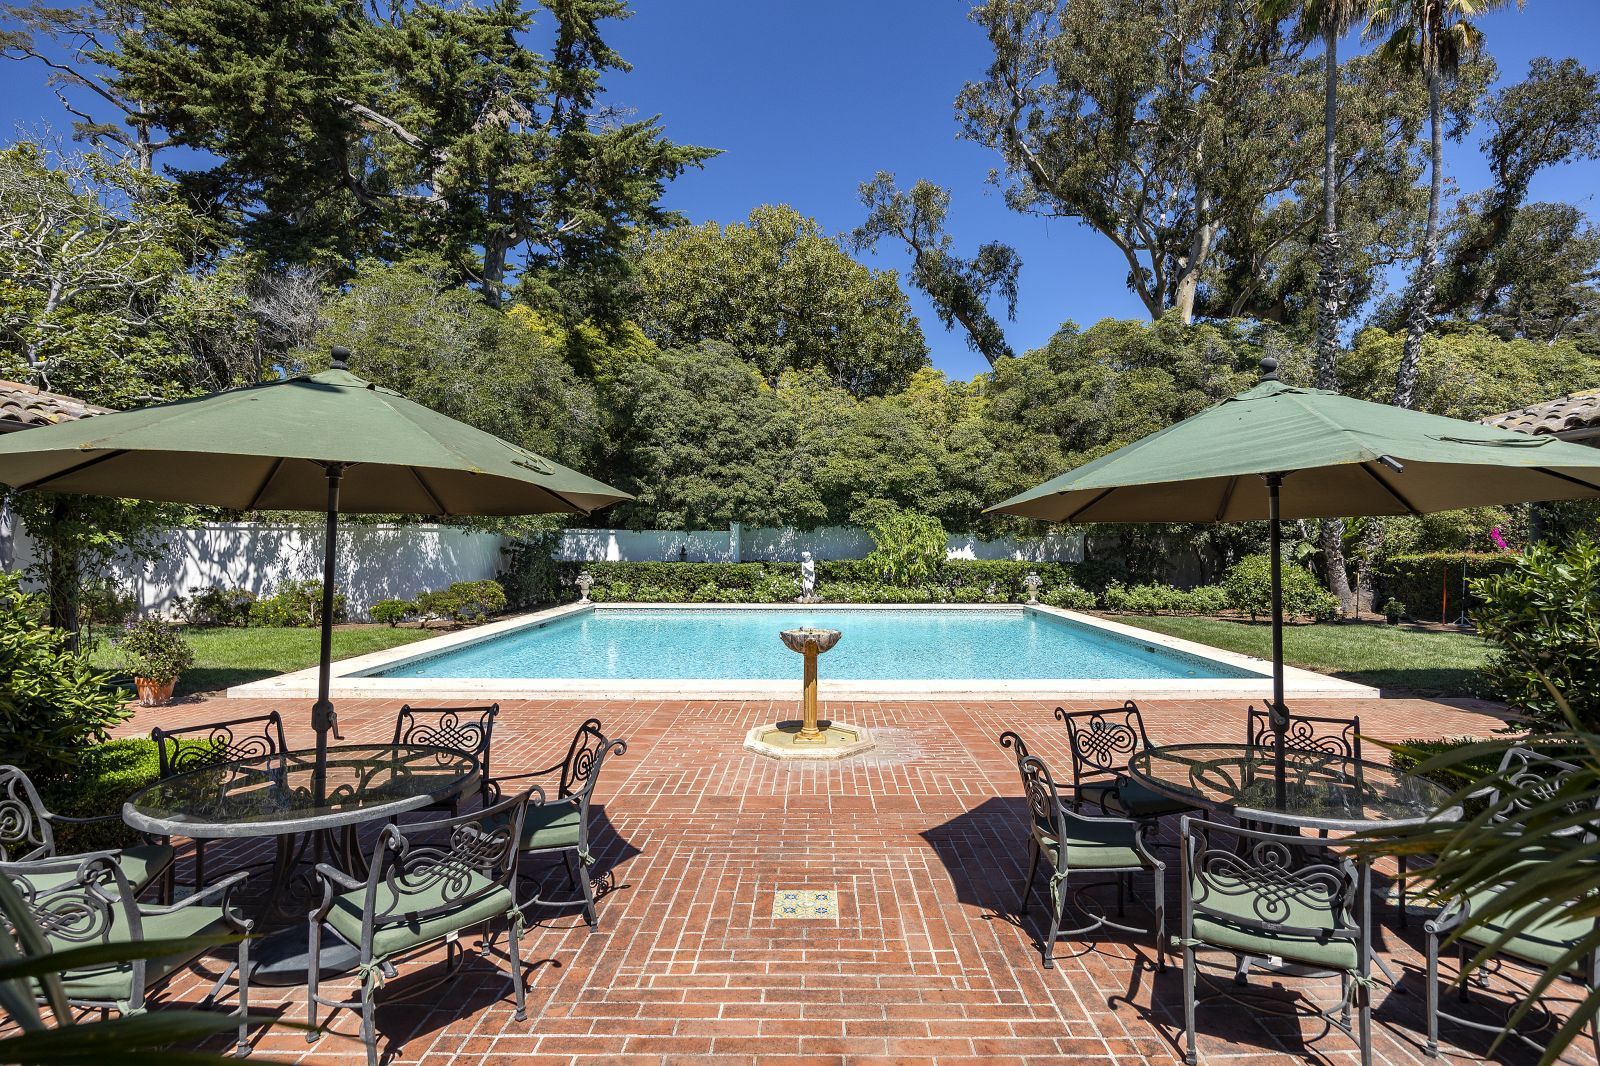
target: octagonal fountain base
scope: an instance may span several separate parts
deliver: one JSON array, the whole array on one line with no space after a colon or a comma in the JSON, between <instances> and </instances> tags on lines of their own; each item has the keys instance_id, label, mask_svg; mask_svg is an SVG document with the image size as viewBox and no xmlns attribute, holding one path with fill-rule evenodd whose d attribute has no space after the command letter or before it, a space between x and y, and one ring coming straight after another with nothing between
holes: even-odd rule
<instances>
[{"instance_id":1,"label":"octagonal fountain base","mask_svg":"<svg viewBox=\"0 0 1600 1066\"><path fill-rule=\"evenodd\" d=\"M827 721L819 722L820 739L811 741L796 741L804 725L800 720L764 724L751 729L746 736L745 749L767 757L782 760L837 760L869 751L876 746L869 729L844 723Z\"/></svg>"}]
</instances>

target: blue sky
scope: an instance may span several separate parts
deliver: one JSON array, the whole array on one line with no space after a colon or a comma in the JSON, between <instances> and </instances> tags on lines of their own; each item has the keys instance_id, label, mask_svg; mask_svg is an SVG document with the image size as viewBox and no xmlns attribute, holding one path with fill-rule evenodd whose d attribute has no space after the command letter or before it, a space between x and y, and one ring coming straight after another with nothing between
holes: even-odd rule
<instances>
[{"instance_id":1,"label":"blue sky","mask_svg":"<svg viewBox=\"0 0 1600 1066\"><path fill-rule=\"evenodd\" d=\"M695 222L739 220L758 204L784 202L816 217L827 232L846 232L862 220L855 189L880 169L893 170L905 184L926 176L952 191L951 229L964 255L987 239L1015 245L1023 259L1018 317L1007 332L1018 351L1041 344L1066 318L1088 323L1108 316L1143 317L1143 308L1123 286L1127 267L1103 238L1072 223L1021 216L1007 210L986 176L997 160L990 151L957 139L952 103L961 86L984 71L989 55L982 31L966 18L970 3L956 0L634 0L635 16L610 29L610 38L635 69L610 80L609 102L664 117L669 134L677 140L722 148L724 154L672 185L667 202ZM1527 10L1492 13L1481 21L1503 79L1519 80L1535 55L1573 56L1591 68L1600 67L1600 0L1529 0ZM34 66L0 65L0 130L68 124ZM945 332L919 293L910 293L939 369L964 379L986 367L959 334ZM1600 164L1582 162L1541 176L1533 195L1578 203L1594 214ZM1488 183L1474 140L1446 146L1449 174L1468 192ZM903 270L906 256L886 243L868 263Z\"/></svg>"}]
</instances>

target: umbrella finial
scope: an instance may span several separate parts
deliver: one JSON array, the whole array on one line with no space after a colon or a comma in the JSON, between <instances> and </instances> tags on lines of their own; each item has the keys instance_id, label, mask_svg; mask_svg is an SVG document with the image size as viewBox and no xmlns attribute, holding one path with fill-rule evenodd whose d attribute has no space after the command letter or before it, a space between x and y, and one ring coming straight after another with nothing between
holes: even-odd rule
<instances>
[{"instance_id":1,"label":"umbrella finial","mask_svg":"<svg viewBox=\"0 0 1600 1066\"><path fill-rule=\"evenodd\" d=\"M331 368L337 370L346 370L352 353L347 347L336 345L330 348Z\"/></svg>"},{"instance_id":2,"label":"umbrella finial","mask_svg":"<svg viewBox=\"0 0 1600 1066\"><path fill-rule=\"evenodd\" d=\"M1261 381L1279 381L1278 369L1279 362L1274 358L1270 356L1264 358L1260 361Z\"/></svg>"}]
</instances>

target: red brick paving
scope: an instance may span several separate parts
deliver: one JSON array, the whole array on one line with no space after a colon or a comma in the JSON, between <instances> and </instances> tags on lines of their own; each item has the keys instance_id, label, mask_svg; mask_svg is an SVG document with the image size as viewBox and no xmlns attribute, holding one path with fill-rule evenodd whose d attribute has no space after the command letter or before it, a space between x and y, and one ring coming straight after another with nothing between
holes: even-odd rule
<instances>
[{"instance_id":1,"label":"red brick paving","mask_svg":"<svg viewBox=\"0 0 1600 1066\"><path fill-rule=\"evenodd\" d=\"M445 987L403 1000L437 973L438 955L410 963L379 992L378 1028L385 1061L428 1064L743 1063L1135 1064L1176 1062L1182 1038L1179 969L1156 975L1151 939L1137 936L1057 945L1057 969L1044 971L1035 942L1041 907L1016 918L1024 824L1012 756L994 743L1000 730L1014 727L1050 763L1066 766L1065 736L1048 703L853 703L824 710L875 730L881 746L868 756L837 764L782 764L742 751L742 737L752 725L793 713L788 704L549 701L505 704L495 733L496 770L511 773L556 762L579 721L596 714L630 749L608 765L599 792L600 929L590 933L576 910L550 913L528 936L525 949L534 963L527 1022L516 1023L504 971L475 955ZM1276 1019L1218 1000L1199 1005L1202 1061L1237 1064L1358 1061L1351 1039L1307 1022ZM1420 921L1405 938L1394 929L1392 908L1381 907L1377 943L1402 972L1405 992L1376 992L1375 1060L1384 1063L1422 1063ZM1302 712L1361 713L1364 731L1385 738L1491 733L1502 724L1487 708L1415 700L1297 703ZM1156 743L1235 738L1243 731L1243 706L1233 702L1169 701L1144 705ZM276 1030L256 1038L258 1056L311 1063L361 1061L354 1014L340 1012L331 1035L309 1048L299 1033ZM259 711L265 703L213 700L142 712L122 732ZM774 920L771 895L779 888L831 889L839 894L838 920ZM339 711L347 742L388 739L395 703L346 700ZM257 989L252 1006L304 1018L303 990ZM1448 1057L1481 1062L1487 1042L1445 1029ZM260 857L230 845L208 849L208 872ZM212 963L202 963L168 998L195 998ZM308 707L281 707L296 738L309 740ZM1293 1004L1292 991L1258 973L1251 983L1266 997ZM1325 1002L1338 995L1335 981L1307 984ZM563 875L552 872L547 895L565 891Z\"/></svg>"}]
</instances>

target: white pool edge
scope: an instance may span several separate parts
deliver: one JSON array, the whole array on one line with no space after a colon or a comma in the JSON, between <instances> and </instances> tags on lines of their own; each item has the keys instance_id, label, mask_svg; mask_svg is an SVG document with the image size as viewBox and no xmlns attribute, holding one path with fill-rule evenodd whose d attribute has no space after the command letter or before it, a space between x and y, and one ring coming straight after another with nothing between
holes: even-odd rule
<instances>
[{"instance_id":1,"label":"white pool edge","mask_svg":"<svg viewBox=\"0 0 1600 1066\"><path fill-rule=\"evenodd\" d=\"M800 679L782 680L670 679L396 678L367 676L418 660L552 622L602 606L609 610L654 610L672 607L719 611L772 610L785 604L660 604L607 603L565 605L334 662L330 694L337 699L386 699L490 701L549 698L603 700L666 699L749 700L795 698ZM1269 661L1046 605L918 604L912 605L826 605L849 610L1019 610L1049 614L1154 646L1199 657L1268 676L1237 679L978 679L869 681L828 679L824 668L819 696L828 701L1015 699L1262 699L1269 695L1271 666ZM1375 688L1293 667L1285 667L1285 693L1288 698L1375 698L1381 694ZM228 698L314 699L317 694L317 670L310 668L228 688Z\"/></svg>"}]
</instances>

